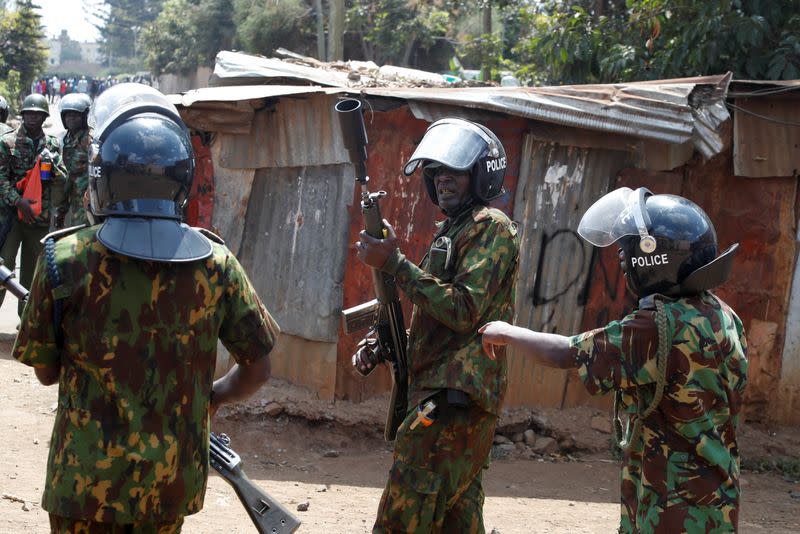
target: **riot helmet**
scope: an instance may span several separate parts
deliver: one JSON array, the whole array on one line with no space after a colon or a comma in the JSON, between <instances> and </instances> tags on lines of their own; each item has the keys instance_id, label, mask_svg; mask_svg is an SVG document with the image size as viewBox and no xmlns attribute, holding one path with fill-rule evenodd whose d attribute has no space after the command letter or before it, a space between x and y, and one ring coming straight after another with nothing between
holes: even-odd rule
<instances>
[{"instance_id":1,"label":"riot helmet","mask_svg":"<svg viewBox=\"0 0 800 534\"><path fill-rule=\"evenodd\" d=\"M618 242L624 255L626 279L630 288L640 297L658 293L673 296L691 295L720 285L728 278L738 244L734 244L719 256L715 228L705 212L695 203L681 196L665 194L655 195L644 187L635 190L625 187L608 193L589 208L579 223L578 232L584 239L596 246L603 247Z\"/></svg>"},{"instance_id":2,"label":"riot helmet","mask_svg":"<svg viewBox=\"0 0 800 534\"><path fill-rule=\"evenodd\" d=\"M45 96L38 93L34 93L27 96L24 100L20 112L31 111L41 112L49 116L49 105Z\"/></svg>"},{"instance_id":3,"label":"riot helmet","mask_svg":"<svg viewBox=\"0 0 800 534\"><path fill-rule=\"evenodd\" d=\"M65 113L70 111L80 113L83 117L83 126L84 128L88 127L88 115L91 104L91 98L87 95L83 93L71 93L66 95L61 99L59 107L62 124L66 126Z\"/></svg>"},{"instance_id":4,"label":"riot helmet","mask_svg":"<svg viewBox=\"0 0 800 534\"><path fill-rule=\"evenodd\" d=\"M423 175L428 193L434 204L438 204L433 178L434 174L432 163L436 163L458 171L469 171L472 194L482 205L504 193L503 182L507 161L503 146L495 134L485 126L458 118L445 118L431 124L411 157L404 167L404 175L411 175L421 163L423 167Z\"/></svg>"},{"instance_id":5,"label":"riot helmet","mask_svg":"<svg viewBox=\"0 0 800 534\"><path fill-rule=\"evenodd\" d=\"M139 259L168 262L192 261L208 257L212 251L210 241L198 231L181 222L182 210L191 187L194 173L194 156L189 134L176 109L161 92L142 84L127 83L117 85L101 94L90 110L89 123L93 130L89 158L89 185L90 209L94 215L104 220L97 234L99 240L108 248L118 253Z\"/></svg>"},{"instance_id":6,"label":"riot helmet","mask_svg":"<svg viewBox=\"0 0 800 534\"><path fill-rule=\"evenodd\" d=\"M3 96L0 96L0 123L5 123L8 117L9 111L9 106L6 100Z\"/></svg>"}]
</instances>

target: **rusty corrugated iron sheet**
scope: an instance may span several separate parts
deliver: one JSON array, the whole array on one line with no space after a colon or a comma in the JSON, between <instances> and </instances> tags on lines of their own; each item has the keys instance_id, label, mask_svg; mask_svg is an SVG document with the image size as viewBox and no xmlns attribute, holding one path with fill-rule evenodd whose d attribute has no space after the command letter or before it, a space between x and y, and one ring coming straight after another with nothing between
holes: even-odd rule
<instances>
[{"instance_id":1,"label":"rusty corrugated iron sheet","mask_svg":"<svg viewBox=\"0 0 800 534\"><path fill-rule=\"evenodd\" d=\"M579 237L575 230L582 215L595 200L607 192L621 169L625 167L631 157L627 152L590 148L578 148L537 141L533 135L526 135L522 155L522 166L517 187L517 201L514 207L514 218L520 222L522 230L519 277L517 283L515 324L536 330L567 335L578 333L586 299L586 287L592 259L593 248ZM530 405L563 407L568 372L534 365L524 358L518 358L512 353L509 360L511 381L505 405Z\"/></svg>"},{"instance_id":2,"label":"rusty corrugated iron sheet","mask_svg":"<svg viewBox=\"0 0 800 534\"><path fill-rule=\"evenodd\" d=\"M338 165L260 169L256 171L244 221L244 232L238 256L249 275L257 292L275 317L284 332L314 341L336 342L338 338L345 261L350 216L347 209L353 197L354 180L352 166Z\"/></svg>"},{"instance_id":3,"label":"rusty corrugated iron sheet","mask_svg":"<svg viewBox=\"0 0 800 534\"><path fill-rule=\"evenodd\" d=\"M269 108L260 110L255 113L250 133L246 135L225 135L220 138L221 145L218 165L228 168L269 168L314 166L349 162L348 155L344 148L334 106L336 98L322 93L301 98L282 98Z\"/></svg>"},{"instance_id":4,"label":"rusty corrugated iron sheet","mask_svg":"<svg viewBox=\"0 0 800 534\"><path fill-rule=\"evenodd\" d=\"M276 86L274 91L243 85L202 89L182 97L173 97L177 105L188 107L199 102L238 100L233 94L249 94L251 99L273 97L317 91L337 91L464 108L470 108L579 128L628 135L676 144L691 142L707 159L723 149L718 132L719 126L729 118L724 102L731 74L699 78L641 83L551 87L413 88L393 87L352 87L346 73L290 63L275 59L257 58L244 54L221 52L217 60L217 70L228 72L232 80L239 84L291 79L334 87L330 89L307 87Z\"/></svg>"}]
</instances>

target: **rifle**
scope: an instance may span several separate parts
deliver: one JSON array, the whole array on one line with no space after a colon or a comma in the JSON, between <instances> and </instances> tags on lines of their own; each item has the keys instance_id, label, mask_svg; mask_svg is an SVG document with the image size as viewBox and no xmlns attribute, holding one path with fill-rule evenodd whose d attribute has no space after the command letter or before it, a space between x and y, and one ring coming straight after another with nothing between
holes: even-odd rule
<instances>
[{"instance_id":1,"label":"rifle","mask_svg":"<svg viewBox=\"0 0 800 534\"><path fill-rule=\"evenodd\" d=\"M23 302L27 301L28 295L29 294L28 290L16 281L14 272L10 271L4 264L2 258L0 258L0 285L4 289L9 291L18 299ZM2 236L4 240L6 236Z\"/></svg>"},{"instance_id":2,"label":"rifle","mask_svg":"<svg viewBox=\"0 0 800 534\"><path fill-rule=\"evenodd\" d=\"M387 442L395 439L397 430L406 416L408 400L407 336L402 310L394 277L377 269L371 268L376 300L343 311L345 325L344 330L348 334L358 331L371 324L376 331L379 353L392 364L393 386L384 435ZM341 131L345 147L356 170L356 181L361 185L361 200L360 204L366 231L370 236L380 239L386 238L380 210L379 201L388 194L384 191L369 193L365 162L368 156L366 146L368 142L359 99L342 99L335 105L340 121Z\"/></svg>"},{"instance_id":3,"label":"rifle","mask_svg":"<svg viewBox=\"0 0 800 534\"><path fill-rule=\"evenodd\" d=\"M300 521L259 487L252 483L244 473L240 456L229 447L230 439L224 433L218 436L211 432L210 437L209 463L234 489L241 502L245 507L253 523L260 534L291 534L299 527ZM14 279L14 273L7 269L0 258L0 286L9 291L20 300L27 301L29 291Z\"/></svg>"},{"instance_id":4,"label":"rifle","mask_svg":"<svg viewBox=\"0 0 800 534\"><path fill-rule=\"evenodd\" d=\"M217 435L211 431L210 436L210 464L234 489L239 499L246 509L251 520L260 534L292 534L302 523L286 508L276 501L262 489L252 483L243 471L241 458L230 446L230 438L225 434Z\"/></svg>"}]
</instances>

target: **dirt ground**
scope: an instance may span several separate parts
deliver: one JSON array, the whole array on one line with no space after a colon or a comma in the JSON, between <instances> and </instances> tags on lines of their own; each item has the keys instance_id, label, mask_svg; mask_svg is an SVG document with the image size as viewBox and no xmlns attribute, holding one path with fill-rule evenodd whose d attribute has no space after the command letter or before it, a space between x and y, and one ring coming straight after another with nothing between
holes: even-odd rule
<instances>
[{"instance_id":1,"label":"dirt ground","mask_svg":"<svg viewBox=\"0 0 800 534\"><path fill-rule=\"evenodd\" d=\"M255 402L220 410L211 427L232 437L232 445L242 457L248 476L290 509L304 522L298 532L326 534L369 533L391 459L391 446L381 439L385 398L358 404L321 402L307 391L274 380L260 391ZM509 412L502 419L500 429L510 440L495 447L493 464L484 477L487 498L484 511L487 534L554 533L614 533L618 520L618 465L609 454L609 433L590 428L593 418L597 427L608 416L587 408L563 411ZM0 425L5 452L0 459L0 534L35 534L48 532L47 514L39 506L45 475L45 466L58 388L39 385L32 370L10 359L10 343L0 341ZM743 472L743 498L740 527L742 533L800 533L800 482L776 473ZM256 533L231 488L215 473L210 478L204 511L187 519L184 530L188 534ZM800 455L800 428L760 428L748 423L741 432L740 444L744 458L754 460ZM527 426L541 437L553 437L530 446L515 442ZM534 452L540 445L557 451L541 454ZM295 511L302 503L308 506L306 511Z\"/></svg>"}]
</instances>

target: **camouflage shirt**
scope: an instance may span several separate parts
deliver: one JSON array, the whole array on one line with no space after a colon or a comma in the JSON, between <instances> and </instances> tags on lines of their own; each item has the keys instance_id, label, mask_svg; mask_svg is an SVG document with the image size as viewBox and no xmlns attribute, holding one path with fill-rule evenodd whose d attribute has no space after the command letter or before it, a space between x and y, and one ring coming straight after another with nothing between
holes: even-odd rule
<instances>
[{"instance_id":1,"label":"camouflage shirt","mask_svg":"<svg viewBox=\"0 0 800 534\"><path fill-rule=\"evenodd\" d=\"M14 130L12 127L5 123L0 123L0 135L2 135L9 132Z\"/></svg>"},{"instance_id":2,"label":"camouflage shirt","mask_svg":"<svg viewBox=\"0 0 800 534\"><path fill-rule=\"evenodd\" d=\"M621 533L733 532L738 522L739 484L739 456L736 434L747 370L746 342L741 321L732 309L710 292L696 296L674 300L663 298L672 342L667 364L666 381L662 399L653 413L643 421L642 439L632 444L623 461L621 498L622 504ZM658 334L655 309L643 299L639 309L621 320L571 338L570 343L576 350L576 360L580 377L593 395L621 389L623 406L632 417L636 415L637 396L642 395L646 407L652 401L657 377L657 358Z\"/></svg>"},{"instance_id":3,"label":"camouflage shirt","mask_svg":"<svg viewBox=\"0 0 800 534\"><path fill-rule=\"evenodd\" d=\"M266 358L280 330L259 299L240 264L226 247L214 242L212 256L205 260L173 264L141 261L110 252L96 239L97 225L58 239L55 253L62 284L55 291L63 300L63 351L57 349L54 336L52 288L43 255L39 259L30 295L13 353L18 360L34 367L60 366L58 406L52 435L42 507L55 515L104 522L167 521L202 509L208 470L209 406L218 337L239 363Z\"/></svg>"},{"instance_id":4,"label":"camouflage shirt","mask_svg":"<svg viewBox=\"0 0 800 534\"><path fill-rule=\"evenodd\" d=\"M512 321L513 316L519 243L515 226L502 211L481 206L474 206L442 224L435 237L449 237L453 242L452 265L445 268L445 254L429 252L418 267L397 251L382 268L396 277L397 283L414 305L408 341L409 377L409 407L416 405L433 390L451 388L466 392L475 403L488 412L499 415L507 384L507 364L504 352L494 361L483 356L479 326L494 320Z\"/></svg>"},{"instance_id":5,"label":"camouflage shirt","mask_svg":"<svg viewBox=\"0 0 800 534\"><path fill-rule=\"evenodd\" d=\"M88 130L82 129L75 132L66 132L63 141L63 161L68 173L69 181L67 186L68 206L71 215L70 224L74 225L87 223L88 221L83 205L83 196L88 186L88 152L91 140Z\"/></svg>"},{"instance_id":6,"label":"camouflage shirt","mask_svg":"<svg viewBox=\"0 0 800 534\"><path fill-rule=\"evenodd\" d=\"M67 173L62 161L61 150L58 140L54 136L43 134L35 139L30 139L23 124L18 129L6 133L0 136L0 202L12 208L21 196L15 186L16 182L24 178L27 171L34 167L37 157L46 148L51 155L52 163L51 179L42 182L42 211L36 221L36 226L50 226L50 208L55 207L65 208L66 202L66 197L64 193Z\"/></svg>"}]
</instances>

